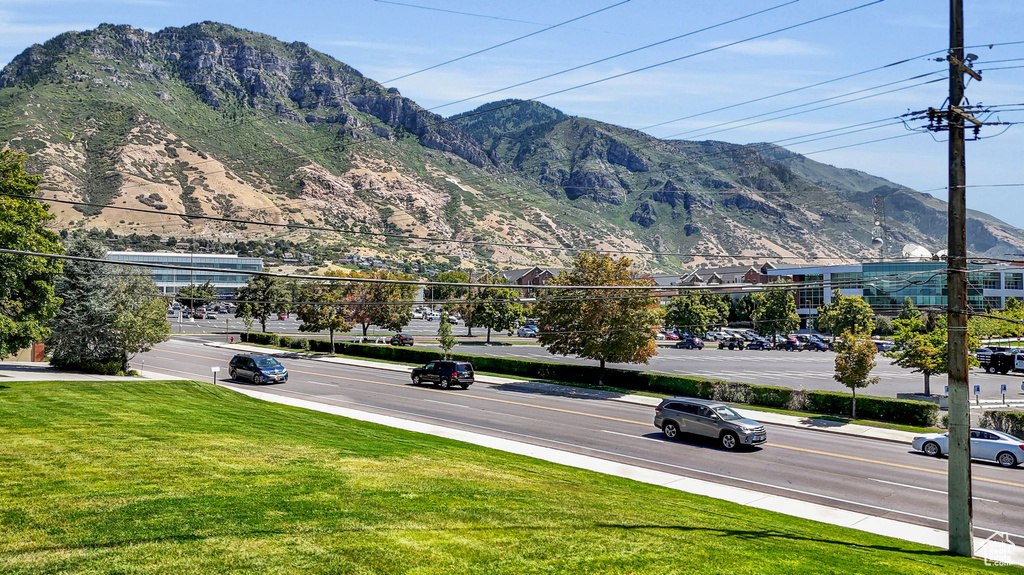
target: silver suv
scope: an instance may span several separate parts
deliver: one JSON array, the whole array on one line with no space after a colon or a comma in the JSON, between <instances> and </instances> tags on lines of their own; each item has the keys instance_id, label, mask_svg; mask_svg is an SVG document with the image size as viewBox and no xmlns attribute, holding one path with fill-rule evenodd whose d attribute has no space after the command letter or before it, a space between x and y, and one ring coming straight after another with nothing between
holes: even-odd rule
<instances>
[{"instance_id":1,"label":"silver suv","mask_svg":"<svg viewBox=\"0 0 1024 575\"><path fill-rule=\"evenodd\" d=\"M725 404L708 400L689 398L669 398L663 400L655 410L654 425L661 429L668 439L678 439L681 433L689 433L718 439L723 448L731 450L741 445L751 446L766 442L766 431L763 425L755 421L744 418L731 408Z\"/></svg>"}]
</instances>

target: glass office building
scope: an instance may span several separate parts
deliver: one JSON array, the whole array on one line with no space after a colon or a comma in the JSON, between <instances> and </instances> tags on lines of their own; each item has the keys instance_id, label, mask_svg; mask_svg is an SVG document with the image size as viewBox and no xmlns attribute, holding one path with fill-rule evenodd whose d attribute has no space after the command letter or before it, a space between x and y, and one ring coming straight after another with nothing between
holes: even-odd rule
<instances>
[{"instance_id":1,"label":"glass office building","mask_svg":"<svg viewBox=\"0 0 1024 575\"><path fill-rule=\"evenodd\" d=\"M212 268L212 270L197 270L142 267L150 272L161 293L171 295L176 294L179 288L192 284L200 285L208 281L213 285L220 297L225 299L233 297L238 288L244 285L251 275L244 273L231 273L236 272L263 271L263 259L258 257L243 257L227 254L199 254L164 252L107 252L107 259L114 261L169 265L191 267Z\"/></svg>"},{"instance_id":2,"label":"glass office building","mask_svg":"<svg viewBox=\"0 0 1024 575\"><path fill-rule=\"evenodd\" d=\"M768 277L791 278L795 282L809 284L799 288L795 293L798 314L806 318L817 314L817 308L832 301L832 291L838 289L845 296L862 296L878 315L898 315L905 299L910 298L918 308L946 309L948 301L946 261L926 261L870 262L862 264L767 270ZM1024 270L1019 266L970 264L968 276L968 304L973 310L1002 309L1007 298L1012 297L1024 302Z\"/></svg>"}]
</instances>

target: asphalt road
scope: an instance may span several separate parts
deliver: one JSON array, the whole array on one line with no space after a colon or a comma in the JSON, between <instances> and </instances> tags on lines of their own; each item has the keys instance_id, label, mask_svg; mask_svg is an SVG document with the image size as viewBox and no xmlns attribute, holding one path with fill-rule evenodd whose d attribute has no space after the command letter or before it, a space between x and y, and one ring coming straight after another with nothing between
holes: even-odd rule
<instances>
[{"instance_id":1,"label":"asphalt road","mask_svg":"<svg viewBox=\"0 0 1024 575\"><path fill-rule=\"evenodd\" d=\"M669 442L653 424L653 409L628 403L588 398L587 392L566 388L556 392L528 384L496 386L478 383L467 390L448 391L412 386L407 374L296 358L283 360L291 375L287 384L260 386L261 391L298 397L481 433L770 493L942 529L945 525L945 489L947 461L912 452L910 445L769 425L769 444L750 451L728 452L715 447L714 443L693 438L680 442ZM1019 546L1024 544L1022 489L1024 485L1024 467L1008 469L977 461L973 467L976 536L986 537L994 531L1009 532ZM178 337L135 359L133 366L145 359L145 370L211 381L211 366L219 366L225 376L232 351L202 345L202 338ZM220 381L227 386L251 386L244 382Z\"/></svg>"},{"instance_id":2,"label":"asphalt road","mask_svg":"<svg viewBox=\"0 0 1024 575\"><path fill-rule=\"evenodd\" d=\"M675 349L665 343L646 367L633 364L607 364L611 367L627 369L642 369L666 373L803 389L846 391L834 378L834 352L739 351L719 350L715 342L709 342L703 350ZM453 328L454 335L464 342L472 341L473 345L459 346L456 350L476 354L594 365L594 361L552 355L528 338L511 337L492 333L492 346L477 345L484 341L485 330L476 327L473 339L466 338L466 326L460 325ZM923 393L923 375L892 365L891 360L878 355L872 375L880 377L879 383L858 392L867 395L895 397L897 393ZM1006 385L1006 398L1010 400L1024 400L1024 374L989 374L979 368L970 371L970 384L980 386L978 399L993 400L1002 398L1001 386ZM246 330L244 323L233 316L219 315L217 320L198 320L172 324L172 333L211 334L237 333ZM435 347L437 321L414 320L404 332L414 336L418 347ZM285 334L323 336L298 331L299 322L293 317L285 320L270 319L267 323L268 331ZM947 380L945 374L931 377L931 393L943 395ZM361 334L361 328L345 334L336 334L336 341L350 341ZM388 337L392 334L371 329L369 334Z\"/></svg>"}]
</instances>

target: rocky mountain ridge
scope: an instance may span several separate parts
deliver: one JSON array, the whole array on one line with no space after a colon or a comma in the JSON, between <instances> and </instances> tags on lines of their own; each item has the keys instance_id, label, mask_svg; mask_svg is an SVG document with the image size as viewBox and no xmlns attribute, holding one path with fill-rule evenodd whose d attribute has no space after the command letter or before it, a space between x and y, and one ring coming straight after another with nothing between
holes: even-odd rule
<instances>
[{"instance_id":1,"label":"rocky mountain ridge","mask_svg":"<svg viewBox=\"0 0 1024 575\"><path fill-rule=\"evenodd\" d=\"M564 113L536 102L501 101L446 120L302 42L289 43L223 24L206 22L152 33L126 26L103 25L88 32L70 32L25 50L0 73L0 135L10 147L30 154L28 169L44 174L43 196L93 205L55 205L59 228L112 228L116 233L231 239L282 237L332 246L333 250L489 268L566 262L576 248L626 250L651 271L676 271L702 262L729 263L753 259L841 261L873 254L871 202L884 195L892 240L942 246L945 230L942 202L866 174L824 166L780 149L713 142L662 141L639 132ZM975 253L991 253L1024 247L1024 233L988 216L973 214L968 227ZM248 220L245 224L198 217Z\"/></svg>"}]
</instances>

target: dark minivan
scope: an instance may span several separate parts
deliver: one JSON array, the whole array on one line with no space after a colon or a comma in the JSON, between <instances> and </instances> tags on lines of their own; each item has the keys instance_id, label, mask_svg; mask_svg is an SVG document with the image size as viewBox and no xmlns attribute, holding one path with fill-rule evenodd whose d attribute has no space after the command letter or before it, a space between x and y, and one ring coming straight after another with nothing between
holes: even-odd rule
<instances>
[{"instance_id":1,"label":"dark minivan","mask_svg":"<svg viewBox=\"0 0 1024 575\"><path fill-rule=\"evenodd\" d=\"M438 359L430 362L422 367L414 368L411 375L413 385L428 383L439 387L443 389L447 389L455 385L459 385L465 390L475 381L473 366L467 361L442 360Z\"/></svg>"},{"instance_id":2,"label":"dark minivan","mask_svg":"<svg viewBox=\"0 0 1024 575\"><path fill-rule=\"evenodd\" d=\"M257 384L272 382L287 382L288 372L280 362L272 356L260 355L238 354L233 357L229 363L229 372L231 379L248 379Z\"/></svg>"}]
</instances>

